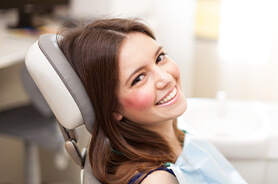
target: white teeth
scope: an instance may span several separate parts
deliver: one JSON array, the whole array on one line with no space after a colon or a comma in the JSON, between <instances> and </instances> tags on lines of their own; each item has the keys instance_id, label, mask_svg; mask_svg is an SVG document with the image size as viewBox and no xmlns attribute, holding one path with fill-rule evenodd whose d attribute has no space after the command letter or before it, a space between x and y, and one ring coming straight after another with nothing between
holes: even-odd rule
<instances>
[{"instance_id":1,"label":"white teeth","mask_svg":"<svg viewBox=\"0 0 278 184\"><path fill-rule=\"evenodd\" d=\"M173 96L174 98L177 92L177 90L175 87L172 92L160 101L159 102L158 104L162 104L167 102L173 98Z\"/></svg>"}]
</instances>

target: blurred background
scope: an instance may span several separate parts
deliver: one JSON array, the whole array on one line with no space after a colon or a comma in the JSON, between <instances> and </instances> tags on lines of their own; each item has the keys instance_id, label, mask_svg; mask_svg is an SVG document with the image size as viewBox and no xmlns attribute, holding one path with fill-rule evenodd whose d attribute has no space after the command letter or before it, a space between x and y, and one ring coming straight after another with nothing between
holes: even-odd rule
<instances>
[{"instance_id":1,"label":"blurred background","mask_svg":"<svg viewBox=\"0 0 278 184\"><path fill-rule=\"evenodd\" d=\"M145 19L154 31L158 41L164 47L166 52L180 67L184 92L188 98L196 97L201 98L216 98L217 93L222 92L228 99L245 100L257 100L274 103L278 102L278 22L278 1L272 0L176 0L172 1L160 0L55 0L10 0L8 1L0 1L0 145L0 184L24 184L26 173L25 168L30 158L26 158L28 143L34 146L35 152L38 156L40 177L43 183L68 184L80 183L79 168L60 151L64 144L60 141L59 132L52 135L58 139L46 143L39 141L33 143L33 139L39 139L31 136L27 138L19 133L32 129L24 125L18 128L16 121L22 120L22 116L13 114L15 109L32 106L41 109L26 86L22 76L24 57L28 49L41 33L56 32L57 28L67 21L83 20L87 21L96 18L105 17L139 17ZM80 138L85 146L88 142L88 135ZM7 118L13 119L15 125L8 123ZM48 144L57 144L56 148L49 148ZM51 118L44 121L56 122ZM48 140L48 134L44 132L46 137L44 140ZM50 135L57 130L51 129ZM43 117L52 117L44 113ZM56 158L64 161L60 164ZM9 125L16 130L9 130ZM4 126L5 122L9 124Z\"/></svg>"}]
</instances>

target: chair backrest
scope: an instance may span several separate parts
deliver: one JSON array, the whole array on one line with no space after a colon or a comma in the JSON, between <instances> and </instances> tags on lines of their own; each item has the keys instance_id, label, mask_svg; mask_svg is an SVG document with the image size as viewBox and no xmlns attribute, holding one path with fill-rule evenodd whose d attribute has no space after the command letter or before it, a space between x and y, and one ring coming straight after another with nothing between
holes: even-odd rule
<instances>
[{"instance_id":1,"label":"chair backrest","mask_svg":"<svg viewBox=\"0 0 278 184\"><path fill-rule=\"evenodd\" d=\"M82 83L77 75L58 46L57 41L58 37L54 34L47 34L40 36L39 40L32 45L26 56L25 62L27 68L33 79L43 95L61 125L68 129L74 129L84 124L89 132L91 132L94 121L94 112L88 96Z\"/></svg>"},{"instance_id":2,"label":"chair backrest","mask_svg":"<svg viewBox=\"0 0 278 184\"><path fill-rule=\"evenodd\" d=\"M72 159L83 169L84 167L84 176L83 180L86 184L92 183L97 184L99 183L95 178L89 166L88 158L86 158L86 150L81 153L77 145L77 139L74 130L78 127L85 125L89 133L91 133L94 120L94 111L92 105L85 89L80 79L71 66L63 53L60 49L57 42L60 37L55 34L44 34L32 45L27 54L25 60L26 67L57 119L66 142L65 145L68 152Z\"/></svg>"}]
</instances>

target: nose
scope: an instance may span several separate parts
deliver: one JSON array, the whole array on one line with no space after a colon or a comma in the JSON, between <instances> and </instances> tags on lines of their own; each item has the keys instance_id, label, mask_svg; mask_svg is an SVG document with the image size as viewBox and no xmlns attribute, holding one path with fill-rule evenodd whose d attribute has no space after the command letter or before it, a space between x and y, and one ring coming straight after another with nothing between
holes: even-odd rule
<instances>
[{"instance_id":1,"label":"nose","mask_svg":"<svg viewBox=\"0 0 278 184\"><path fill-rule=\"evenodd\" d=\"M171 74L166 71L162 69L158 68L155 73L156 73L156 88L158 89L162 89L164 88L172 82L173 78Z\"/></svg>"}]
</instances>

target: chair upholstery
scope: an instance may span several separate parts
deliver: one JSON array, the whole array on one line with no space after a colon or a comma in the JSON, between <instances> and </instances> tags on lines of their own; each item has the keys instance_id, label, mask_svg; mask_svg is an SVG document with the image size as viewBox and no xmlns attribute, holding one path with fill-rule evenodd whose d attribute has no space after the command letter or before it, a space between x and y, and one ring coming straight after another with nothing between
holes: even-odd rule
<instances>
[{"instance_id":1,"label":"chair upholstery","mask_svg":"<svg viewBox=\"0 0 278 184\"><path fill-rule=\"evenodd\" d=\"M26 56L25 62L28 70L53 112L59 123L66 142L66 147L69 154L73 159L83 170L84 167L83 183L90 184L99 184L99 181L94 176L92 172L86 151L81 153L77 145L77 138L72 130L84 125L90 134L94 121L94 111L90 102L89 98L83 85L79 78L69 63L57 44L57 39L60 39L54 34L46 34L39 37L39 40L32 45Z\"/></svg>"},{"instance_id":2,"label":"chair upholstery","mask_svg":"<svg viewBox=\"0 0 278 184\"><path fill-rule=\"evenodd\" d=\"M72 129L85 124L89 132L91 132L91 128L94 121L94 112L87 94L79 78L70 65L57 44L56 35L54 34L46 34L41 36L37 42L33 44L26 56L25 62L28 70L58 120L63 126L69 129Z\"/></svg>"},{"instance_id":3,"label":"chair upholstery","mask_svg":"<svg viewBox=\"0 0 278 184\"><path fill-rule=\"evenodd\" d=\"M85 162L84 168L83 179L83 184L101 184L95 177L91 169L91 167L88 156L87 155Z\"/></svg>"}]
</instances>

